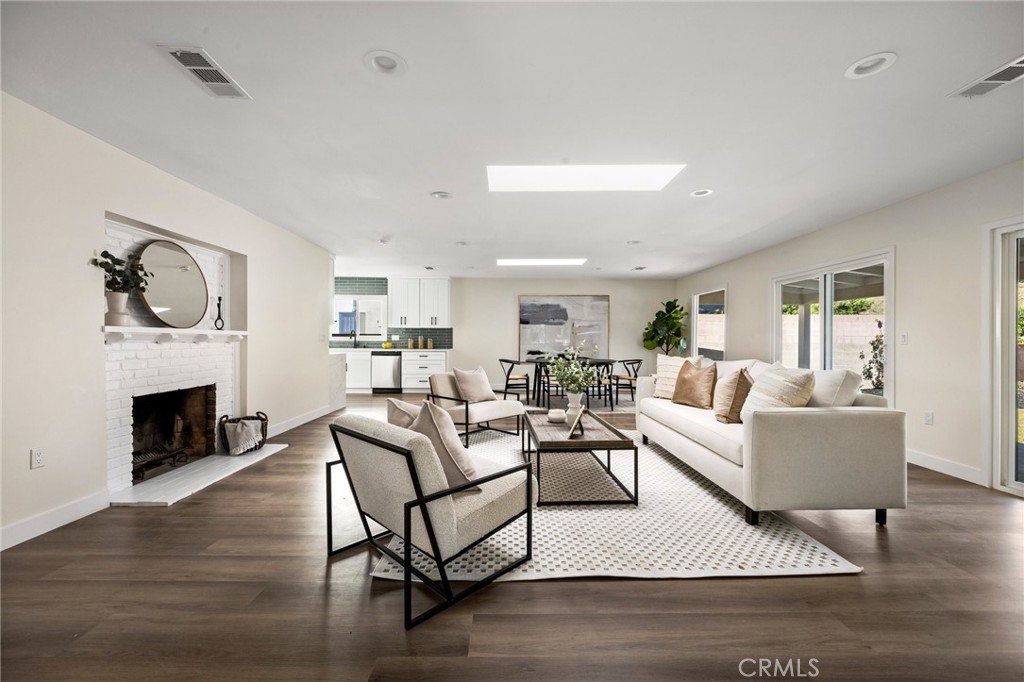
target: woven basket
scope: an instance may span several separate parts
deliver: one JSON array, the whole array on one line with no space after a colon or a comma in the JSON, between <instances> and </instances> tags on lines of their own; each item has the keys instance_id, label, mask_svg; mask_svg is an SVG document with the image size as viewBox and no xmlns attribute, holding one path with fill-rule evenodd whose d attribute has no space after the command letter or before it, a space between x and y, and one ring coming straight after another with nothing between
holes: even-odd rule
<instances>
[{"instance_id":1,"label":"woven basket","mask_svg":"<svg viewBox=\"0 0 1024 682\"><path fill-rule=\"evenodd\" d=\"M230 418L225 415L220 418L218 422L218 428L220 441L226 451L228 447L227 437L224 425L228 423L236 423L245 420L257 420L261 422L261 438L256 446L248 449L244 452L249 452L261 449L265 444L267 439L268 419L267 415L263 412L257 411L255 416L247 416Z\"/></svg>"}]
</instances>

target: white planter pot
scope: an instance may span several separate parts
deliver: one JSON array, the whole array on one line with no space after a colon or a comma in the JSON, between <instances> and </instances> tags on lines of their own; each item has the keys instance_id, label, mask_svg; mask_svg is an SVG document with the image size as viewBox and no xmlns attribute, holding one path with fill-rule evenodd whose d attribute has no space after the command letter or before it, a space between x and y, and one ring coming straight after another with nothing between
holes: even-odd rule
<instances>
[{"instance_id":1,"label":"white planter pot","mask_svg":"<svg viewBox=\"0 0 1024 682\"><path fill-rule=\"evenodd\" d=\"M568 403L568 407L566 410L566 416L567 420L572 421L575 417L582 409L582 405L583 393L567 393Z\"/></svg>"},{"instance_id":2,"label":"white planter pot","mask_svg":"<svg viewBox=\"0 0 1024 682\"><path fill-rule=\"evenodd\" d=\"M130 319L127 313L127 308L128 294L121 292L111 292L109 291L105 293L107 305L107 312L105 316L105 324L109 326L129 326Z\"/></svg>"}]
</instances>

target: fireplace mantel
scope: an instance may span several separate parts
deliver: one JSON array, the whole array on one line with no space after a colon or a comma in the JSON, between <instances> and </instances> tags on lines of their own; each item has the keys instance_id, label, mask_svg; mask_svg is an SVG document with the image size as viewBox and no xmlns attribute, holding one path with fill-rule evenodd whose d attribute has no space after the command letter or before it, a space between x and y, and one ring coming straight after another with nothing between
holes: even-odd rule
<instances>
[{"instance_id":1,"label":"fireplace mantel","mask_svg":"<svg viewBox=\"0 0 1024 682\"><path fill-rule=\"evenodd\" d=\"M128 341L135 341L161 343L181 342L190 343L239 343L247 337L248 331L206 329L192 328L182 329L166 327L134 327L112 326L107 325L102 327L106 343L118 343Z\"/></svg>"}]
</instances>

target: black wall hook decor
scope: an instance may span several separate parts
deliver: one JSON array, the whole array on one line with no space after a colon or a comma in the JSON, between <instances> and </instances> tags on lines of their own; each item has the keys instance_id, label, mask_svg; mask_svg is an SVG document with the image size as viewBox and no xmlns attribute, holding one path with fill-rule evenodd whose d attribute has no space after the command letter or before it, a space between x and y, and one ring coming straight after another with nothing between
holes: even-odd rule
<instances>
[{"instance_id":1,"label":"black wall hook decor","mask_svg":"<svg viewBox=\"0 0 1024 682\"><path fill-rule=\"evenodd\" d=\"M217 330L222 330L225 325L224 319L222 317L221 309L221 305L222 297L218 295L217 300L217 316L214 322L214 325Z\"/></svg>"}]
</instances>

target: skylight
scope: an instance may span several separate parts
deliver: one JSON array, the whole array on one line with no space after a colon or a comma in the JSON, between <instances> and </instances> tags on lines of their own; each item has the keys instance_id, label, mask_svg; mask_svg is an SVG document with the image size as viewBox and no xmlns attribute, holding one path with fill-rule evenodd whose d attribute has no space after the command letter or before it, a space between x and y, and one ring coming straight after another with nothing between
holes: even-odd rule
<instances>
[{"instance_id":1,"label":"skylight","mask_svg":"<svg viewBox=\"0 0 1024 682\"><path fill-rule=\"evenodd\" d=\"M538 258L530 259L497 259L496 266L575 266L582 265L588 260L585 258Z\"/></svg>"},{"instance_id":2,"label":"skylight","mask_svg":"<svg viewBox=\"0 0 1024 682\"><path fill-rule=\"evenodd\" d=\"M520 166L487 166L489 190L493 192L556 192L611 191L660 191L684 168L683 164L669 165L542 165Z\"/></svg>"}]
</instances>

